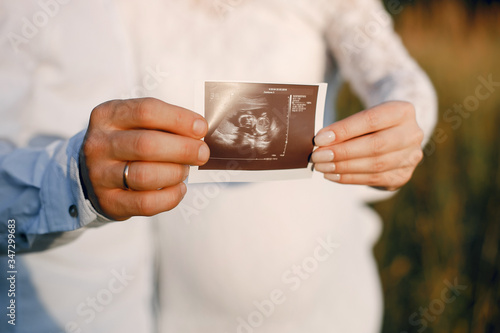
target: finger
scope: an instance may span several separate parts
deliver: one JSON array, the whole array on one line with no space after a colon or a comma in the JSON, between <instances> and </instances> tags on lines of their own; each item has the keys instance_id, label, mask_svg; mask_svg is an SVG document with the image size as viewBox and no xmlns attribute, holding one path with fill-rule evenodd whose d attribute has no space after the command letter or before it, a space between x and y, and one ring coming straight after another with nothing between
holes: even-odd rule
<instances>
[{"instance_id":1,"label":"finger","mask_svg":"<svg viewBox=\"0 0 500 333\"><path fill-rule=\"evenodd\" d=\"M127 179L127 183L130 189L137 191L146 191L169 187L177 184L183 181L187 178L189 171L189 166L171 163L151 162L144 162L134 161L129 164L129 170ZM123 179L123 175L126 162L121 161L117 161L102 171L102 179L100 185L109 189L124 188Z\"/></svg>"},{"instance_id":2,"label":"finger","mask_svg":"<svg viewBox=\"0 0 500 333\"><path fill-rule=\"evenodd\" d=\"M205 119L200 115L192 111L152 98L142 98L144 99L121 100L113 101L101 105L96 108L93 113L94 118L105 118L114 128L125 129L150 129L159 130L199 139L205 136L208 129L208 125Z\"/></svg>"},{"instance_id":3,"label":"finger","mask_svg":"<svg viewBox=\"0 0 500 333\"><path fill-rule=\"evenodd\" d=\"M115 131L111 136L111 154L114 159L122 161L144 161L167 162L189 165L202 165L208 160L210 153L208 146L202 141L173 134L158 131L146 130L129 130L127 131Z\"/></svg>"},{"instance_id":4,"label":"finger","mask_svg":"<svg viewBox=\"0 0 500 333\"><path fill-rule=\"evenodd\" d=\"M327 173L350 174L364 174L381 173L401 168L414 167L419 163L423 155L421 149L413 150L407 149L405 150L399 151L379 156L342 161L338 162L316 163L315 166L315 170L320 172Z\"/></svg>"},{"instance_id":5,"label":"finger","mask_svg":"<svg viewBox=\"0 0 500 333\"><path fill-rule=\"evenodd\" d=\"M415 118L415 112L413 107L410 103L402 102L387 102L357 113L342 120L336 122L320 130L316 136L314 141L317 146L326 146L335 143L343 142L357 137L392 127L400 123L407 117Z\"/></svg>"},{"instance_id":6,"label":"finger","mask_svg":"<svg viewBox=\"0 0 500 333\"><path fill-rule=\"evenodd\" d=\"M407 183L410 179L414 170L413 166L407 168L403 168L381 173L363 174L348 174L328 173L324 175L324 178L342 184L365 185L383 188L389 190L395 190Z\"/></svg>"},{"instance_id":7,"label":"finger","mask_svg":"<svg viewBox=\"0 0 500 333\"><path fill-rule=\"evenodd\" d=\"M119 189L112 191L108 191L100 197L101 206L106 207L105 211L108 216L116 220L124 220L134 216L152 216L175 208L182 200L187 190L186 186L183 182L179 184L161 190L149 191L127 191Z\"/></svg>"},{"instance_id":8,"label":"finger","mask_svg":"<svg viewBox=\"0 0 500 333\"><path fill-rule=\"evenodd\" d=\"M319 152L329 149L333 152L334 161L342 161L361 158L377 156L405 149L411 147L420 148L419 133L412 136L407 134L410 132L405 125L391 128L371 134L355 138L348 141L335 144L331 146L319 149L313 153L312 160L318 160Z\"/></svg>"}]
</instances>

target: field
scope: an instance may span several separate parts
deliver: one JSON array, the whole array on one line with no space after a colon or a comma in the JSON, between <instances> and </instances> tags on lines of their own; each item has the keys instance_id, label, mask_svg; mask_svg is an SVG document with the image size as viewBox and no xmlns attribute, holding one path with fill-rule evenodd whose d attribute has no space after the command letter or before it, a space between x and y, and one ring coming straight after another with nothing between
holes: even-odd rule
<instances>
[{"instance_id":1,"label":"field","mask_svg":"<svg viewBox=\"0 0 500 333\"><path fill-rule=\"evenodd\" d=\"M412 181L390 200L373 205L384 219L384 232L375 249L384 288L385 302L384 332L500 332L500 148L500 86L493 87L489 96L475 99L477 87L481 85L481 77L487 80L490 75L494 82L500 82L500 11L498 6L489 5L481 7L474 13L468 12L456 1L438 1L431 5L407 5L402 13L395 17L396 28L410 52L430 76L438 93L440 114L437 128L444 134L434 138L425 149L425 159L415 173ZM344 116L359 110L359 102L345 85L338 101ZM448 110L468 102L470 110L451 120L444 115L458 115Z\"/></svg>"}]
</instances>

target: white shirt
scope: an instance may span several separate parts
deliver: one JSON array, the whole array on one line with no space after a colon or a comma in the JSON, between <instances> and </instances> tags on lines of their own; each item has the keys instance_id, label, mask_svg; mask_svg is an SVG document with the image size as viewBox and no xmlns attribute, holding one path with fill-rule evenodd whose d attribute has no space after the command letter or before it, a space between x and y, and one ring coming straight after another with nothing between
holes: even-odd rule
<instances>
[{"instance_id":1,"label":"white shirt","mask_svg":"<svg viewBox=\"0 0 500 333\"><path fill-rule=\"evenodd\" d=\"M147 95L194 110L197 82L204 80L225 80L315 83L330 79L340 72L368 106L389 100L405 100L414 103L419 124L428 138L436 119L436 100L430 82L403 48L378 0L338 1L271 0L219 1L72 1L49 4L0 2L0 81L0 139L0 224L15 218L19 246L51 249L17 256L19 289L34 290L36 294L18 294L18 327L19 331L67 332L151 332L157 324L158 332L376 332L380 326L382 305L378 274L370 249L380 233L380 220L364 203L369 200L382 199L390 194L365 187L340 185L324 180L319 173L309 180L263 183L190 185L185 199L178 208L150 219L138 218L122 223L111 223L98 215L83 195L78 176L78 154L91 109L106 100ZM338 85L331 85L330 98L334 98ZM24 317L38 318L34 327ZM153 312L153 297L160 303ZM47 236L47 232L70 232ZM2 249L7 235L2 234Z\"/></svg>"}]
</instances>

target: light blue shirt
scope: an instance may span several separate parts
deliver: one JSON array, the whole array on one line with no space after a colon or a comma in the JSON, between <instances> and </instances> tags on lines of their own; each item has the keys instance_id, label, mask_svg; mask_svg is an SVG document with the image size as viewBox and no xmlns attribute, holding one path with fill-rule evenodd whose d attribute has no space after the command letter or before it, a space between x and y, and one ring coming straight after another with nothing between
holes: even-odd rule
<instances>
[{"instance_id":1,"label":"light blue shirt","mask_svg":"<svg viewBox=\"0 0 500 333\"><path fill-rule=\"evenodd\" d=\"M78 156L85 132L83 131L68 140L56 140L45 147L35 148L14 149L13 144L0 140L0 221L2 230L6 230L8 221L12 219L16 221L16 251L28 249L35 244L49 241L52 236L48 235L43 239L39 239L42 235L70 231L83 227L96 220L103 221L107 220L96 212L88 200L84 197L79 177L78 164ZM4 252L7 247L7 234L2 231L0 246Z\"/></svg>"}]
</instances>

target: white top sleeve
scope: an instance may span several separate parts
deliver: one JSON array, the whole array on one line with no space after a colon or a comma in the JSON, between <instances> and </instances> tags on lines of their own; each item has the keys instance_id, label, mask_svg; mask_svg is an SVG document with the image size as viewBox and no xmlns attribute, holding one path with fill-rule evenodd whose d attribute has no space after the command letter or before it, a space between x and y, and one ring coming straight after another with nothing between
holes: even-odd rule
<instances>
[{"instance_id":1,"label":"white top sleeve","mask_svg":"<svg viewBox=\"0 0 500 333\"><path fill-rule=\"evenodd\" d=\"M326 40L339 68L341 76L349 82L367 108L384 102L393 100L406 101L412 103L415 109L417 122L424 133L423 145L429 140L437 120L437 99L435 91L428 77L408 53L399 37L394 31L392 19L379 0L354 0L349 2L339 1L327 11L329 17L326 27ZM361 199L367 202L383 200L391 196L392 192L381 191L370 187L353 185L359 193Z\"/></svg>"},{"instance_id":2,"label":"white top sleeve","mask_svg":"<svg viewBox=\"0 0 500 333\"><path fill-rule=\"evenodd\" d=\"M416 108L417 121L425 134L424 143L429 139L437 119L437 98L431 82L426 75L409 55L399 38L394 31L392 19L379 0L355 0L347 2L339 2L335 10L330 13L330 23L327 28L327 40L331 50L339 66L342 76L349 81L353 89L360 97L367 107L373 106L386 101L395 100L408 101Z\"/></svg>"}]
</instances>

